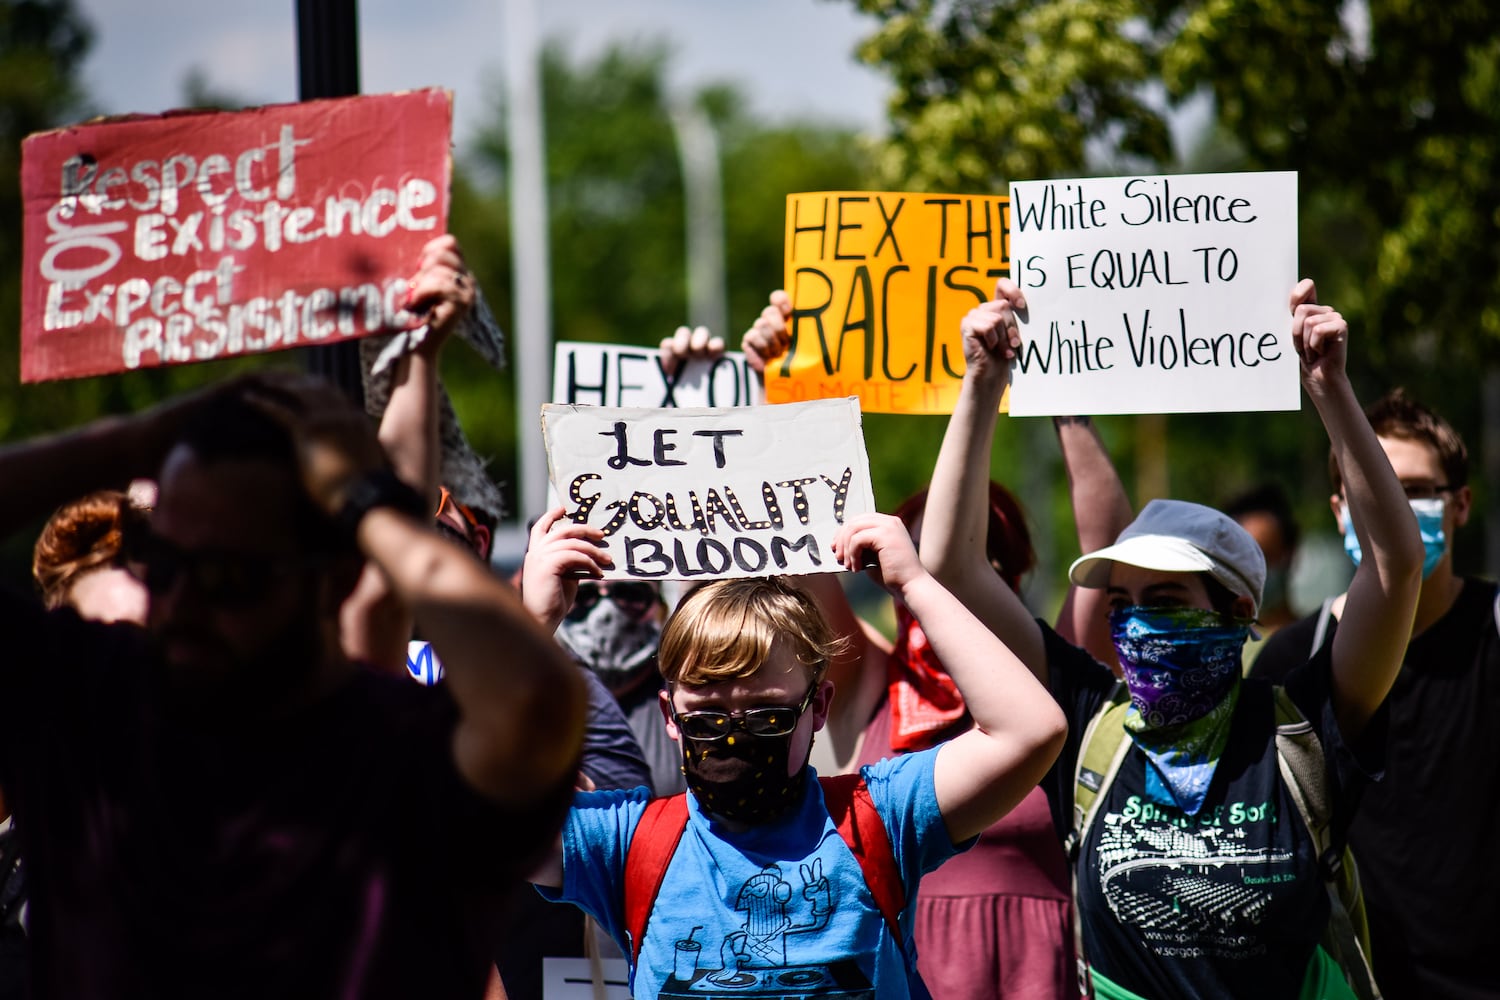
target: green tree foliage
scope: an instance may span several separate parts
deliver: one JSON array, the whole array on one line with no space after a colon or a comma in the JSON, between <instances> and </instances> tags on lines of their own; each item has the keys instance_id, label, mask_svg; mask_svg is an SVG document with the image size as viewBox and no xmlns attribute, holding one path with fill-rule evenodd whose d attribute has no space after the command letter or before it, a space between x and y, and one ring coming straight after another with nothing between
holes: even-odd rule
<instances>
[{"instance_id":1,"label":"green tree foliage","mask_svg":"<svg viewBox=\"0 0 1500 1000\"><path fill-rule=\"evenodd\" d=\"M0 314L13 332L19 328L23 209L20 190L21 140L29 134L55 126L80 113L84 105L74 77L91 41L89 28L67 0L0 0L0 228ZM0 435L9 435L17 422L21 401L16 390L19 367L19 337L14 334L0 338Z\"/></svg>"},{"instance_id":2,"label":"green tree foliage","mask_svg":"<svg viewBox=\"0 0 1500 1000\"><path fill-rule=\"evenodd\" d=\"M231 362L25 386L19 385L19 346L23 208L20 189L21 142L26 135L87 117L90 107L78 83L78 72L91 43L91 29L69 0L0 0L0 317L6 334L0 337L0 440L15 440L79 424L100 415L142 410L172 393L223 376L227 368L242 367L246 362ZM31 535L20 533L0 548L0 560L20 574L29 563Z\"/></svg>"},{"instance_id":3,"label":"green tree foliage","mask_svg":"<svg viewBox=\"0 0 1500 1000\"><path fill-rule=\"evenodd\" d=\"M1301 270L1318 277L1321 295L1349 315L1358 332L1359 352L1351 361L1362 398L1401 383L1442 409L1472 443L1478 444L1478 369L1500 355L1500 13L1500 6L1481 0L1431 6L1385 0L853 0L877 22L859 55L892 78L891 136L878 161L886 183L910 189L1001 190L1011 179L1187 169L1289 169L1299 171ZM1326 525L1322 465L1325 438L1309 408L1299 415L1219 415L1169 420L1167 441L1150 440L1150 422L1115 418L1103 421L1129 484L1140 475L1139 503L1161 489L1211 502L1268 473L1286 481L1310 524ZM1197 149L1178 150L1169 127L1174 109L1211 97L1211 129ZM1151 472L1169 454L1170 484Z\"/></svg>"},{"instance_id":4,"label":"green tree foliage","mask_svg":"<svg viewBox=\"0 0 1500 1000\"><path fill-rule=\"evenodd\" d=\"M100 415L141 410L175 392L222 378L227 372L263 362L249 359L26 386L19 386L19 336L23 214L19 178L22 140L30 134L88 117L91 107L78 82L79 69L92 41L91 29L70 0L0 0L0 226L0 317L7 318L10 335L0 338L0 439L13 440L74 425Z\"/></svg>"},{"instance_id":5,"label":"green tree foliage","mask_svg":"<svg viewBox=\"0 0 1500 1000\"><path fill-rule=\"evenodd\" d=\"M1492 294L1500 275L1500 186L1500 6L1481 0L1424 7L1404 0L968 0L854 0L880 24L860 50L861 58L889 73L897 88L891 102L892 136L881 165L891 180L922 186L994 190L1010 180L1113 170L1122 159L1165 170L1183 164L1167 126L1168 107L1210 94L1220 141L1238 151L1218 165L1299 171L1307 217L1336 230L1312 234L1317 264L1326 258L1341 274L1340 301L1351 312L1372 317L1372 333L1398 354L1417 330L1441 333L1446 353L1458 350L1467 360L1500 358L1500 304Z\"/></svg>"},{"instance_id":6,"label":"green tree foliage","mask_svg":"<svg viewBox=\"0 0 1500 1000\"><path fill-rule=\"evenodd\" d=\"M671 53L662 45L614 47L589 60L575 60L556 44L547 47L542 62L550 226L553 330L556 338L653 346L687 320L684 193L669 103L677 98L665 81ZM693 95L714 123L721 151L729 312L734 329L721 332L732 348L782 279L784 197L789 191L861 188L869 176L865 156L850 132L801 124L769 124L752 117L735 87L715 86ZM492 98L497 114L457 173L451 223L503 327L511 314L510 242L505 183L508 155L499 93ZM477 451L493 457L492 474L503 483L515 482L516 435L511 376L487 372L460 348L449 351L443 376Z\"/></svg>"}]
</instances>

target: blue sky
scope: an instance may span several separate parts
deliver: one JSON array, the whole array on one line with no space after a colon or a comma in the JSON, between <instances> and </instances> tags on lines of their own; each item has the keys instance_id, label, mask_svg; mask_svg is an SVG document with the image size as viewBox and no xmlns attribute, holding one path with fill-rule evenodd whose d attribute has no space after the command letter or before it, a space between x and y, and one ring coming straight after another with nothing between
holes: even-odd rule
<instances>
[{"instance_id":1,"label":"blue sky","mask_svg":"<svg viewBox=\"0 0 1500 1000\"><path fill-rule=\"evenodd\" d=\"M710 81L736 81L750 98L752 109L768 117L824 119L878 131L887 87L879 75L856 63L851 53L871 25L842 0L536 0L541 34L565 40L573 52L586 56L614 40L669 40L674 50L672 81L684 89ZM158 112L180 104L184 77L196 66L215 88L262 103L296 99L295 0L74 0L96 29L95 45L85 67L85 81L101 112ZM458 152L503 74L503 0L362 0L360 7L362 85L367 94L440 84L455 91Z\"/></svg>"}]
</instances>

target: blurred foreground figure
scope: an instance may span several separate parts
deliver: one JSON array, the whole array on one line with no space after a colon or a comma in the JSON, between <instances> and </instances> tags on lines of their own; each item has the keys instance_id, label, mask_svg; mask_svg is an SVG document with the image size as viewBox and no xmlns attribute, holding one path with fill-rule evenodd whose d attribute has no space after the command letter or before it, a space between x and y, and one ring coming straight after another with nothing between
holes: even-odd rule
<instances>
[{"instance_id":1,"label":"blurred foreground figure","mask_svg":"<svg viewBox=\"0 0 1500 1000\"><path fill-rule=\"evenodd\" d=\"M435 533L427 506L392 474L369 421L329 386L302 376L258 376L130 418L99 421L76 432L0 450L0 526L12 533L67 498L156 474L161 494L149 527L127 536L126 551L150 595L145 629L87 622L66 611L44 611L31 596L0 595L0 613L16 651L0 668L0 779L17 819L29 877L33 990L36 997L199 996L481 997L507 889L552 841L571 792L583 721L583 691L577 672L504 584L462 548ZM360 668L339 646L338 611L367 561L383 573L445 663L447 684L429 688ZM429 310L437 323L451 322L456 295ZM462 272L426 274L462 290Z\"/></svg>"}]
</instances>

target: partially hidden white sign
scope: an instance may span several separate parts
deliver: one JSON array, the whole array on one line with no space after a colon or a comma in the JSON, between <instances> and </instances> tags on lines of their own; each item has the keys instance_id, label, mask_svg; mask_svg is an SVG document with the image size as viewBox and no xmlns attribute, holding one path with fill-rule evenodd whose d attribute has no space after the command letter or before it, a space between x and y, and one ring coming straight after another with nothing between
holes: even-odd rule
<instances>
[{"instance_id":1,"label":"partially hidden white sign","mask_svg":"<svg viewBox=\"0 0 1500 1000\"><path fill-rule=\"evenodd\" d=\"M1009 406L1012 416L1036 415L1285 410L1299 407L1298 360L1291 341L1288 296L1297 278L1297 177L1291 172L1097 178L1018 182L1011 184L1011 255L1013 275L1025 294L1028 309L1021 319L1023 353L1014 366Z\"/></svg>"},{"instance_id":2,"label":"partially hidden white sign","mask_svg":"<svg viewBox=\"0 0 1500 1000\"><path fill-rule=\"evenodd\" d=\"M669 373L661 363L658 350L634 346L562 341L555 346L552 402L624 407L713 407L746 406L763 402L764 393L759 376L752 371L741 352L727 352L712 361L693 359Z\"/></svg>"},{"instance_id":3,"label":"partially hidden white sign","mask_svg":"<svg viewBox=\"0 0 1500 1000\"><path fill-rule=\"evenodd\" d=\"M607 579L695 579L839 571L830 546L838 527L851 516L875 510L857 398L742 408L641 409L547 404L542 415L552 486L574 521L600 528L615 563Z\"/></svg>"}]
</instances>

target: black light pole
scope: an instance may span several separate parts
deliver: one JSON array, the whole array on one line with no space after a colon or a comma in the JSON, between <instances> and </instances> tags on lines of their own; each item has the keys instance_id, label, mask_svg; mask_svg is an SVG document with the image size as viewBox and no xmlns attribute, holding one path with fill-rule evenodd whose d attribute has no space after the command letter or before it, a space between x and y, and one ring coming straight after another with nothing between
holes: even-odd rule
<instances>
[{"instance_id":1,"label":"black light pole","mask_svg":"<svg viewBox=\"0 0 1500 1000\"><path fill-rule=\"evenodd\" d=\"M359 69L357 0L297 0L299 95L301 100L351 96L360 92ZM308 369L340 386L358 405L364 405L358 341L305 348Z\"/></svg>"}]
</instances>

